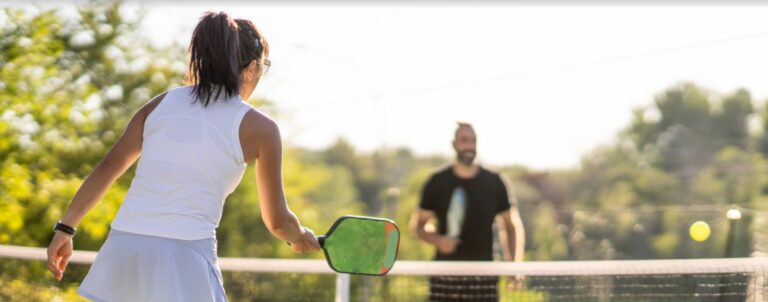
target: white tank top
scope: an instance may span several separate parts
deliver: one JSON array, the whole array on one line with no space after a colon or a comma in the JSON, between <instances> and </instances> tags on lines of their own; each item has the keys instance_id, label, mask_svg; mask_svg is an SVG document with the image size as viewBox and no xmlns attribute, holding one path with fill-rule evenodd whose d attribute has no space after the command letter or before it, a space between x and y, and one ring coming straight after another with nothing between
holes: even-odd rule
<instances>
[{"instance_id":1,"label":"white tank top","mask_svg":"<svg viewBox=\"0 0 768 302\"><path fill-rule=\"evenodd\" d=\"M124 201L111 225L116 230L139 234L187 240L215 238L215 230L220 221L225 198L237 187L246 168L239 139L239 127L244 116L252 107L237 96L227 99L223 97L204 106L199 102L195 102L191 87L181 87L170 90L145 120L141 155L135 175Z\"/></svg>"}]
</instances>

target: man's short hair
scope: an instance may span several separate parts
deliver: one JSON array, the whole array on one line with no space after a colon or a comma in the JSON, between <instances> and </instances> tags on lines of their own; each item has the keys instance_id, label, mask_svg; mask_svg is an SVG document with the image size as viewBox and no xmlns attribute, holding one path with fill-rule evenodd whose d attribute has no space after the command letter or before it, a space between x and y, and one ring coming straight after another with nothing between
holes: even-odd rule
<instances>
[{"instance_id":1,"label":"man's short hair","mask_svg":"<svg viewBox=\"0 0 768 302\"><path fill-rule=\"evenodd\" d=\"M458 136L458 131L463 128L468 128L474 132L475 132L474 128L471 123L460 121L458 121L456 122L457 126L454 133L454 138L457 134Z\"/></svg>"}]
</instances>

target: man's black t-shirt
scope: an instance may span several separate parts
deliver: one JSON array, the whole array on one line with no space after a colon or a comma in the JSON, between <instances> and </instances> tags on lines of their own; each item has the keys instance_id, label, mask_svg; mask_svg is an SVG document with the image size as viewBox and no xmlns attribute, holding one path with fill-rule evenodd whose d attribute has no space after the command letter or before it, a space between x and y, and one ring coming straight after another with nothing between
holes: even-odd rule
<instances>
[{"instance_id":1,"label":"man's black t-shirt","mask_svg":"<svg viewBox=\"0 0 768 302\"><path fill-rule=\"evenodd\" d=\"M458 189L463 190L466 197L466 207L464 220L459 237L461 242L453 254L443 254L438 251L434 260L493 260L492 250L493 240L492 225L497 214L507 210L511 207L506 187L499 174L486 170L481 167L475 177L468 179L459 178L453 173L452 165L433 174L422 190L420 208L434 212L438 223L437 228L438 234L445 235L447 231L447 214L454 191Z\"/></svg>"}]
</instances>

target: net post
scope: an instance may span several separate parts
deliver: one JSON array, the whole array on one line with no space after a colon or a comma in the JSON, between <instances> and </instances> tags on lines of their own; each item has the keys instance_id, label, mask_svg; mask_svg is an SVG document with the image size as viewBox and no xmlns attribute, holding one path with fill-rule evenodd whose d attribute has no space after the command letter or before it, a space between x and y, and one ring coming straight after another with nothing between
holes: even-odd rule
<instances>
[{"instance_id":1,"label":"net post","mask_svg":"<svg viewBox=\"0 0 768 302\"><path fill-rule=\"evenodd\" d=\"M350 275L345 273L338 273L337 276L336 281L335 302L349 302L350 292Z\"/></svg>"}]
</instances>

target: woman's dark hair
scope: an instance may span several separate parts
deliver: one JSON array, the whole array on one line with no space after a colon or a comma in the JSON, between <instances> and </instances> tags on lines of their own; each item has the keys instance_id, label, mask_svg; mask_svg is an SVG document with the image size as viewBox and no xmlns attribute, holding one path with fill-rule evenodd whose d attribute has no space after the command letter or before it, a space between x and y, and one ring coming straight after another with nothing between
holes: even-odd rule
<instances>
[{"instance_id":1,"label":"woman's dark hair","mask_svg":"<svg viewBox=\"0 0 768 302\"><path fill-rule=\"evenodd\" d=\"M227 98L238 94L241 83L241 71L253 60L260 61L263 56L268 53L268 44L253 23L247 20L240 19L234 20L224 12L207 12L201 18L193 33L189 48L190 55L188 83L194 86L193 90L196 100L202 102L204 106L208 105L211 99L217 99L223 92Z\"/></svg>"},{"instance_id":2,"label":"woman's dark hair","mask_svg":"<svg viewBox=\"0 0 768 302\"><path fill-rule=\"evenodd\" d=\"M250 20L240 19L235 20L239 28L240 52L240 69L245 68L251 61L256 60L257 62L261 62L262 58L269 54L269 44L258 29Z\"/></svg>"}]
</instances>

